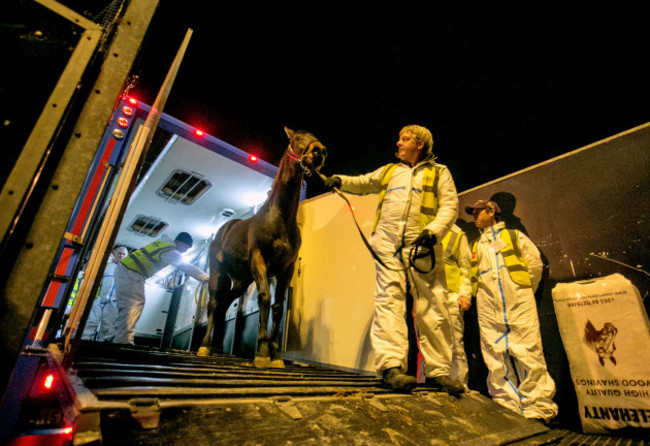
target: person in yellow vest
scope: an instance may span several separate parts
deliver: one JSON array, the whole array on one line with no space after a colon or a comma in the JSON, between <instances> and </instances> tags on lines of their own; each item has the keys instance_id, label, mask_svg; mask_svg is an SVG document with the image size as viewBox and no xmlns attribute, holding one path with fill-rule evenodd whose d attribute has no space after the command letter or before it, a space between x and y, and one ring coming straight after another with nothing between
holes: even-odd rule
<instances>
[{"instance_id":1,"label":"person in yellow vest","mask_svg":"<svg viewBox=\"0 0 650 446\"><path fill-rule=\"evenodd\" d=\"M480 332L482 354L488 370L488 389L494 401L528 418L537 419L548 422L557 415L558 408L553 399L555 392L555 383L548 372L543 352L539 323L534 293L541 279L543 266L539 250L525 234L517 230L508 230L503 222L498 222L499 206L494 201L480 200L473 205L465 208L466 212L474 217L474 223L481 233L479 239L472 244L471 264L473 289L476 296L477 313Z\"/></svg>"},{"instance_id":2,"label":"person in yellow vest","mask_svg":"<svg viewBox=\"0 0 650 446\"><path fill-rule=\"evenodd\" d=\"M111 252L111 257L104 270L99 292L93 302L89 316L83 331L81 339L87 340L104 341L111 341L114 335L116 318L118 313L117 306L115 301L114 278L115 269L120 261L128 255L127 247L116 245Z\"/></svg>"},{"instance_id":3,"label":"person in yellow vest","mask_svg":"<svg viewBox=\"0 0 650 446\"><path fill-rule=\"evenodd\" d=\"M207 282L210 278L202 270L184 261L181 254L191 248L193 243L192 237L186 232L180 232L173 242L158 240L132 252L119 263L115 270L115 290L118 313L116 324L116 332L112 342L120 344L134 344L135 326L142 313L145 303L145 280L166 266L172 265L197 280Z\"/></svg>"},{"instance_id":4,"label":"person in yellow vest","mask_svg":"<svg viewBox=\"0 0 650 446\"><path fill-rule=\"evenodd\" d=\"M432 152L433 140L430 130L418 125L409 125L401 129L397 143L399 162L383 166L372 172L358 176L335 175L323 178L326 189L336 187L355 194L379 193L379 203L373 232L370 243L381 262L376 261L375 311L371 332L371 341L375 355L375 368L382 377L384 387L406 393L416 386L416 378L406 374L409 343L405 317L407 285L408 280L414 297L414 305L420 350L424 358L427 383L453 394L464 393L464 385L450 379L452 351L452 329L449 319L444 266L440 241L454 224L458 214L458 199L455 185L447 167L436 163ZM435 265L430 272L420 272L410 267L409 254L413 245L424 245L434 252Z\"/></svg>"},{"instance_id":5,"label":"person in yellow vest","mask_svg":"<svg viewBox=\"0 0 650 446\"><path fill-rule=\"evenodd\" d=\"M449 299L449 315L453 330L452 361L451 378L461 383L467 388L468 382L468 364L464 346L464 312L471 307L472 292L471 273L470 268L471 252L466 234L455 224L442 241L443 254Z\"/></svg>"}]
</instances>

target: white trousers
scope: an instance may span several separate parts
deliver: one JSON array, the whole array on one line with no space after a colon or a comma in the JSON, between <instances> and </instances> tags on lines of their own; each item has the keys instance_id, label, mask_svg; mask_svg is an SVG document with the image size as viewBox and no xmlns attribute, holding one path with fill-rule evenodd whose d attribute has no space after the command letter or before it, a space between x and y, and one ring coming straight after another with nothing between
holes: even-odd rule
<instances>
[{"instance_id":1,"label":"white trousers","mask_svg":"<svg viewBox=\"0 0 650 446\"><path fill-rule=\"evenodd\" d=\"M490 394L494 401L528 418L538 418L549 420L557 415L558 408L552 399L555 393L555 384L548 372L543 352L535 299L531 288L520 288L504 275L493 282L494 287L488 287L482 282L477 295L477 308L483 358L489 371L487 383Z\"/></svg>"},{"instance_id":2,"label":"white trousers","mask_svg":"<svg viewBox=\"0 0 650 446\"><path fill-rule=\"evenodd\" d=\"M455 380L467 386L468 382L468 364L464 344L464 314L459 310L458 301L449 301L449 316L452 329L453 340L452 347L452 365L450 377Z\"/></svg>"},{"instance_id":3,"label":"white trousers","mask_svg":"<svg viewBox=\"0 0 650 446\"><path fill-rule=\"evenodd\" d=\"M140 274L131 270L120 263L115 270L115 297L118 313L116 323L116 331L112 342L120 344L133 344L135 335L135 326L141 315L145 304L144 284L146 279Z\"/></svg>"},{"instance_id":4,"label":"white trousers","mask_svg":"<svg viewBox=\"0 0 650 446\"><path fill-rule=\"evenodd\" d=\"M429 274L421 274L412 269L402 271L408 263L409 249L402 249L402 260L395 254L395 243L378 237L377 233L371 239L372 247L389 269L376 262L375 314L371 330L371 341L375 355L375 364L377 372L381 374L386 369L398 367L403 371L407 370L408 351L409 347L407 326L405 318L406 306L406 283L408 274L414 300L414 309L420 349L425 361L425 373L427 377L448 376L451 370L452 346L452 331L449 319L445 274L440 244L435 246L436 267Z\"/></svg>"},{"instance_id":5,"label":"white trousers","mask_svg":"<svg viewBox=\"0 0 650 446\"><path fill-rule=\"evenodd\" d=\"M110 300L104 303L100 302L99 296L94 301L86 324L81 338L85 340L106 341L112 341L116 330L116 323L118 312L117 306L115 300Z\"/></svg>"}]
</instances>

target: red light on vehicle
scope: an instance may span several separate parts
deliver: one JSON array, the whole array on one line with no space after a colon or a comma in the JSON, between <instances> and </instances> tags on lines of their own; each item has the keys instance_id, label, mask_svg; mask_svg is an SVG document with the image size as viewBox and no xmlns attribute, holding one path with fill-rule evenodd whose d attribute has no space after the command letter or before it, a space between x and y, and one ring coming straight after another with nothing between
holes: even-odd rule
<instances>
[{"instance_id":1,"label":"red light on vehicle","mask_svg":"<svg viewBox=\"0 0 650 446\"><path fill-rule=\"evenodd\" d=\"M129 123L129 121L125 118L118 118L117 120L117 124L121 127L125 128L128 127Z\"/></svg>"},{"instance_id":2,"label":"red light on vehicle","mask_svg":"<svg viewBox=\"0 0 650 446\"><path fill-rule=\"evenodd\" d=\"M137 105L138 101L137 100L133 98L129 98L128 101L131 105Z\"/></svg>"},{"instance_id":3,"label":"red light on vehicle","mask_svg":"<svg viewBox=\"0 0 650 446\"><path fill-rule=\"evenodd\" d=\"M201 130L197 129L194 131L195 135L200 137L204 136L204 132Z\"/></svg>"},{"instance_id":4,"label":"red light on vehicle","mask_svg":"<svg viewBox=\"0 0 650 446\"><path fill-rule=\"evenodd\" d=\"M64 434L71 434L73 431L73 427L71 426L65 426L63 430Z\"/></svg>"},{"instance_id":5,"label":"red light on vehicle","mask_svg":"<svg viewBox=\"0 0 650 446\"><path fill-rule=\"evenodd\" d=\"M51 389L53 386L54 382L54 378L53 374L50 373L49 375L48 373L43 381L43 387L46 389Z\"/></svg>"},{"instance_id":6,"label":"red light on vehicle","mask_svg":"<svg viewBox=\"0 0 650 446\"><path fill-rule=\"evenodd\" d=\"M253 162L257 162L257 157L253 155L250 155L249 158L250 161Z\"/></svg>"},{"instance_id":7,"label":"red light on vehicle","mask_svg":"<svg viewBox=\"0 0 650 446\"><path fill-rule=\"evenodd\" d=\"M130 116L129 117L133 115L133 108L132 108L128 106L124 106L122 109L122 113L126 116Z\"/></svg>"}]
</instances>

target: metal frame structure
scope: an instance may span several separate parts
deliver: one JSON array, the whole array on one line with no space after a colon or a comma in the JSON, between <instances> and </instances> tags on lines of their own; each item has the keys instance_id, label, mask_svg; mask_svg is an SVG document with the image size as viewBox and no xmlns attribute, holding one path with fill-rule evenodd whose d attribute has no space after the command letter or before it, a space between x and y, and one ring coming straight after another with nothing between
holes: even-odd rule
<instances>
[{"instance_id":1,"label":"metal frame structure","mask_svg":"<svg viewBox=\"0 0 650 446\"><path fill-rule=\"evenodd\" d=\"M101 68L87 98L75 98L75 101L84 101L84 105L73 127L72 135L67 142L57 141L57 132L64 118L72 119L62 111L69 109L74 90L78 89L81 76L87 69L101 35L101 29L93 30L94 36L83 34L71 61L63 74L5 185L0 196L0 203L5 211L1 214L14 216L9 224L3 223L5 243L15 235L15 228L20 225L29 226L7 279L2 296L8 308L14 310L14 314L7 314L3 322L7 324L2 333L6 348L10 351L23 346L27 327L44 285L56 273L50 272L50 266L60 249L59 242L66 233L66 228L87 174L95 160L95 148L99 147L101 138L122 90L157 5L157 0L136 1L127 9L106 52ZM34 197L30 195L44 176L41 171L46 168L55 170L31 223L20 213ZM65 144L63 154L57 166L46 166L47 153L54 144ZM82 231L68 236L71 243L83 244ZM59 279L64 280L68 271L59 270ZM53 101L52 97L63 98L65 102ZM89 40L95 41L95 46L88 47ZM45 308L50 307L52 302L47 302Z\"/></svg>"},{"instance_id":2,"label":"metal frame structure","mask_svg":"<svg viewBox=\"0 0 650 446\"><path fill-rule=\"evenodd\" d=\"M0 316L0 337L5 363L13 368L0 408L0 439L16 433L18 427L23 435L71 436L70 423L75 423L78 414L70 404L70 390L61 370L62 356L52 362L53 354L39 343L47 339L52 326L49 320L65 294L60 289L67 286L80 252L84 248L100 207L97 201L105 194L109 177L119 159L119 148L100 145L105 129L117 104L158 4L158 0L140 0L130 3L114 29L105 29L52 0L35 0L84 30L70 59L42 112L0 194L3 262L10 268L0 296L4 311ZM42 392L39 381L44 366L51 374L46 376L49 383L54 383L51 399L58 401L58 415L48 416L39 409L34 426L16 426L25 417L29 399L35 392ZM62 154L57 162L49 155L58 150ZM33 193L38 189L46 191L41 195ZM99 146L104 148L101 154L95 152Z\"/></svg>"}]
</instances>

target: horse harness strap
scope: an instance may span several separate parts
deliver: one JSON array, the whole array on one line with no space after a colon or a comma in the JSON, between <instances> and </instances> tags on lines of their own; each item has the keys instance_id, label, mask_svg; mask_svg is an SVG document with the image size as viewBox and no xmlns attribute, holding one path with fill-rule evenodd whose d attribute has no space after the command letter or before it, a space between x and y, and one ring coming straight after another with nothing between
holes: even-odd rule
<instances>
[{"instance_id":1,"label":"horse harness strap","mask_svg":"<svg viewBox=\"0 0 650 446\"><path fill-rule=\"evenodd\" d=\"M287 156L294 161L298 162L304 173L308 176L310 176L312 172L309 168L305 167L302 161L304 157L304 153L307 153L310 146L315 143L320 141L316 139L308 144L307 148L302 155L296 154L291 147L291 144L288 145L286 152Z\"/></svg>"},{"instance_id":2,"label":"horse harness strap","mask_svg":"<svg viewBox=\"0 0 650 446\"><path fill-rule=\"evenodd\" d=\"M291 147L291 145L289 144L286 152L288 157L293 160L299 162L303 161L302 160L302 156L298 156L293 150Z\"/></svg>"}]
</instances>

